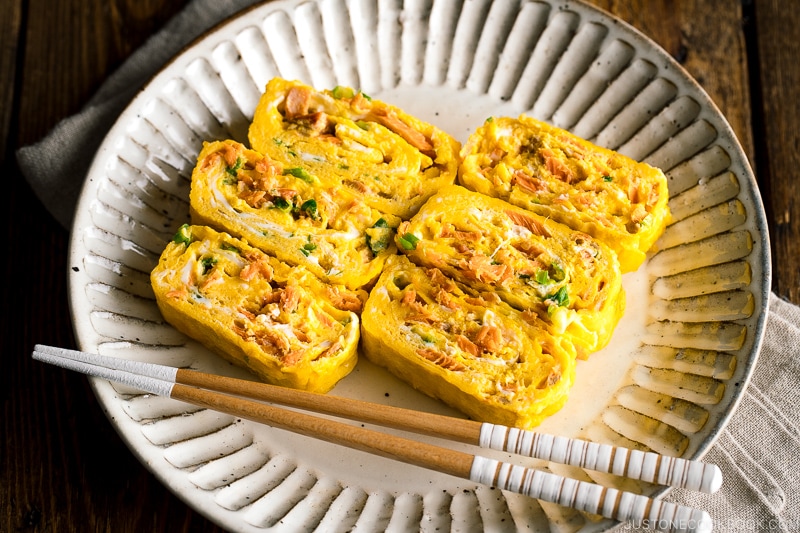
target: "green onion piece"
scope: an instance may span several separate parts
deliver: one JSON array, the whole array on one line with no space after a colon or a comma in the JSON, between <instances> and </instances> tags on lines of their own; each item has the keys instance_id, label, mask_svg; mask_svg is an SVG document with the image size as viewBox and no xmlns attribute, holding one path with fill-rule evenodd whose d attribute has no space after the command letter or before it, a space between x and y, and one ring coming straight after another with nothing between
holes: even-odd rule
<instances>
[{"instance_id":1,"label":"green onion piece","mask_svg":"<svg viewBox=\"0 0 800 533\"><path fill-rule=\"evenodd\" d=\"M283 175L291 175L308 183L313 183L313 176L306 171L302 168L298 167L294 167L292 168L288 168L283 170Z\"/></svg>"},{"instance_id":2,"label":"green onion piece","mask_svg":"<svg viewBox=\"0 0 800 533\"><path fill-rule=\"evenodd\" d=\"M226 172L232 176L236 177L239 170L243 167L244 163L244 159L239 156L233 166L226 167Z\"/></svg>"},{"instance_id":3,"label":"green onion piece","mask_svg":"<svg viewBox=\"0 0 800 533\"><path fill-rule=\"evenodd\" d=\"M543 285L549 285L552 281L549 274L546 270L538 270L535 276L535 280L538 284Z\"/></svg>"},{"instance_id":4,"label":"green onion piece","mask_svg":"<svg viewBox=\"0 0 800 533\"><path fill-rule=\"evenodd\" d=\"M354 90L352 88L340 86L337 86L332 89L332 96L337 99L349 98L353 98L355 94Z\"/></svg>"},{"instance_id":5,"label":"green onion piece","mask_svg":"<svg viewBox=\"0 0 800 533\"><path fill-rule=\"evenodd\" d=\"M306 200L301 206L300 210L304 212L313 219L316 219L318 215L317 208L317 202L313 199Z\"/></svg>"},{"instance_id":6,"label":"green onion piece","mask_svg":"<svg viewBox=\"0 0 800 533\"><path fill-rule=\"evenodd\" d=\"M206 257L201 260L201 264L203 268L203 275L207 274L213 267L218 261L215 257Z\"/></svg>"},{"instance_id":7,"label":"green onion piece","mask_svg":"<svg viewBox=\"0 0 800 533\"><path fill-rule=\"evenodd\" d=\"M300 252L307 257L309 256L311 252L317 248L317 245L313 243L309 242L305 244L300 248Z\"/></svg>"},{"instance_id":8,"label":"green onion piece","mask_svg":"<svg viewBox=\"0 0 800 533\"><path fill-rule=\"evenodd\" d=\"M568 292L566 286L563 286L550 297L552 301L559 306L569 306L569 297Z\"/></svg>"},{"instance_id":9,"label":"green onion piece","mask_svg":"<svg viewBox=\"0 0 800 533\"><path fill-rule=\"evenodd\" d=\"M277 197L272 200L273 206L283 211L288 211L292 208L292 204L285 199L281 197Z\"/></svg>"},{"instance_id":10,"label":"green onion piece","mask_svg":"<svg viewBox=\"0 0 800 533\"><path fill-rule=\"evenodd\" d=\"M221 249L227 251L232 251L240 255L241 255L241 250L238 248L234 246L227 243L223 242L220 246Z\"/></svg>"},{"instance_id":11,"label":"green onion piece","mask_svg":"<svg viewBox=\"0 0 800 533\"><path fill-rule=\"evenodd\" d=\"M420 239L411 233L406 233L397 239L402 248L406 250L415 250L416 246Z\"/></svg>"},{"instance_id":12,"label":"green onion piece","mask_svg":"<svg viewBox=\"0 0 800 533\"><path fill-rule=\"evenodd\" d=\"M366 242L373 254L377 255L388 248L393 234L393 230L389 226L385 219L379 218L372 227L365 231Z\"/></svg>"},{"instance_id":13,"label":"green onion piece","mask_svg":"<svg viewBox=\"0 0 800 533\"><path fill-rule=\"evenodd\" d=\"M178 244L182 243L186 245L191 244L191 226L188 224L183 224L177 231L174 235L172 241Z\"/></svg>"},{"instance_id":14,"label":"green onion piece","mask_svg":"<svg viewBox=\"0 0 800 533\"><path fill-rule=\"evenodd\" d=\"M369 130L369 122L361 120L360 120L355 123L360 129L365 130Z\"/></svg>"},{"instance_id":15,"label":"green onion piece","mask_svg":"<svg viewBox=\"0 0 800 533\"><path fill-rule=\"evenodd\" d=\"M604 182L611 182L613 178L609 175L604 175L602 178Z\"/></svg>"},{"instance_id":16,"label":"green onion piece","mask_svg":"<svg viewBox=\"0 0 800 533\"><path fill-rule=\"evenodd\" d=\"M549 274L552 279L556 281L562 281L566 278L566 274L563 268L559 263L553 262L550 266Z\"/></svg>"}]
</instances>

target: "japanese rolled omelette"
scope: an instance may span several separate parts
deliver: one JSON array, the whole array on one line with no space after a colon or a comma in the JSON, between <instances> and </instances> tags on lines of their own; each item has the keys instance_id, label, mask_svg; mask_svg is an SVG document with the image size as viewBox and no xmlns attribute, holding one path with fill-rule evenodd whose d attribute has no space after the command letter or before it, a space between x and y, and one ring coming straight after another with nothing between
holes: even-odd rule
<instances>
[{"instance_id":1,"label":"japanese rolled omelette","mask_svg":"<svg viewBox=\"0 0 800 533\"><path fill-rule=\"evenodd\" d=\"M503 199L511 203L570 226L604 242L617 252L623 273L636 270L644 260L647 252L663 232L669 220L667 180L662 171L645 163L638 162L617 152L597 146L566 131L523 115L518 118L491 118L472 134L462 149L462 161L459 173L460 183L472 190Z\"/></svg>"},{"instance_id":2,"label":"japanese rolled omelette","mask_svg":"<svg viewBox=\"0 0 800 533\"><path fill-rule=\"evenodd\" d=\"M525 319L535 314L553 335L562 335L575 345L577 355L583 358L607 345L625 308L625 295L617 256L608 246L587 234L511 204L454 185L445 188L431 198L412 219L401 224L396 235L397 247L418 265L435 268L480 293L490 292L520 311Z\"/></svg>"},{"instance_id":3,"label":"japanese rolled omelette","mask_svg":"<svg viewBox=\"0 0 800 533\"><path fill-rule=\"evenodd\" d=\"M525 428L533 427L562 407L574 380L576 358L572 345L566 339L551 334L535 315L527 316L502 301L493 293L472 292L446 276L439 269L418 267L399 254L391 258L366 302L362 316L362 350L368 359L388 370L420 391L440 400L477 420Z\"/></svg>"},{"instance_id":4,"label":"japanese rolled omelette","mask_svg":"<svg viewBox=\"0 0 800 533\"><path fill-rule=\"evenodd\" d=\"M356 365L360 330L359 314L366 294L323 283L304 267L291 267L238 239L207 227L184 225L162 253L158 264L151 273L151 282L159 309L167 322L227 360L247 368L265 382L317 392L327 392Z\"/></svg>"},{"instance_id":5,"label":"japanese rolled omelette","mask_svg":"<svg viewBox=\"0 0 800 533\"><path fill-rule=\"evenodd\" d=\"M445 132L412 116L398 108L371 98L359 91L342 87L319 91L299 82L275 78L268 83L255 111L248 135L251 147L288 167L303 167L325 183L345 187L373 209L405 219L410 218L428 198L440 188L455 181L458 168L460 144Z\"/></svg>"},{"instance_id":6,"label":"japanese rolled omelette","mask_svg":"<svg viewBox=\"0 0 800 533\"><path fill-rule=\"evenodd\" d=\"M387 257L396 252L393 240L394 229L400 222L399 218L379 211L365 204L343 187L324 182L302 167L288 167L234 141L218 141L204 144L192 176L190 203L192 222L197 225L207 225L245 239L252 245L292 265L302 265L325 281L355 289L368 286L376 280Z\"/></svg>"}]
</instances>

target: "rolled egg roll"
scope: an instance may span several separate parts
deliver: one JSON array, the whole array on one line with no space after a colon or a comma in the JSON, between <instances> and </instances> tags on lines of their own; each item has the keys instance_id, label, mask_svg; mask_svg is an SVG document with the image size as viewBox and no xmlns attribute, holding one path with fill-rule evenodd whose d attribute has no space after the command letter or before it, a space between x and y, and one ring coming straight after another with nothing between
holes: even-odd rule
<instances>
[{"instance_id":1,"label":"rolled egg roll","mask_svg":"<svg viewBox=\"0 0 800 533\"><path fill-rule=\"evenodd\" d=\"M344 285L351 289L365 288L376 280L387 257L396 252L392 234L401 221L398 217L383 213L367 205L345 188L325 182L302 167L288 167L235 141L228 140L205 143L193 172L190 197L191 220L194 224L210 226L247 240L250 244L292 265L302 265L326 282Z\"/></svg>"},{"instance_id":2,"label":"rolled egg roll","mask_svg":"<svg viewBox=\"0 0 800 533\"><path fill-rule=\"evenodd\" d=\"M349 189L368 205L380 211L406 219L413 215L430 196L443 186L454 182L458 168L460 143L440 129L411 115L396 107L372 98L353 88L338 87L328 90L317 90L300 82L274 78L268 83L255 111L248 135L251 147L288 167L303 167L323 181Z\"/></svg>"},{"instance_id":3,"label":"rolled egg roll","mask_svg":"<svg viewBox=\"0 0 800 533\"><path fill-rule=\"evenodd\" d=\"M353 369L357 360L357 346L360 336L359 315L367 293L324 283L303 267L290 266L236 238L204 226L183 225L167 245L151 275L151 282L158 306L166 322L227 360L246 368L268 383L317 392L327 392Z\"/></svg>"},{"instance_id":4,"label":"rolled egg roll","mask_svg":"<svg viewBox=\"0 0 800 533\"><path fill-rule=\"evenodd\" d=\"M501 200L471 191L453 184L434 195L412 219L401 223L395 238L401 251L417 264L438 269L448 276L482 293L491 292L526 315L535 315L546 324L552 334L565 336L575 345L578 356L584 358L607 345L625 309L625 297L618 257L607 245L587 234Z\"/></svg>"},{"instance_id":5,"label":"rolled egg roll","mask_svg":"<svg viewBox=\"0 0 800 533\"><path fill-rule=\"evenodd\" d=\"M567 131L523 115L516 119L507 117L489 119L471 135L463 147L459 176L460 183L471 190L502 199L591 235L607 244L618 254L622 272L634 271L642 264L648 252L663 232L670 218L667 179L662 171L645 163L636 161L615 151L598 146Z\"/></svg>"},{"instance_id":6,"label":"rolled egg roll","mask_svg":"<svg viewBox=\"0 0 800 533\"><path fill-rule=\"evenodd\" d=\"M551 334L534 315L526 317L491 293L475 294L434 268L419 268L402 255L391 258L366 303L362 316L362 349L367 358L429 396L439 399L476 420L525 428L532 428L561 408L566 401L574 379L576 357L572 345L567 341Z\"/></svg>"}]
</instances>

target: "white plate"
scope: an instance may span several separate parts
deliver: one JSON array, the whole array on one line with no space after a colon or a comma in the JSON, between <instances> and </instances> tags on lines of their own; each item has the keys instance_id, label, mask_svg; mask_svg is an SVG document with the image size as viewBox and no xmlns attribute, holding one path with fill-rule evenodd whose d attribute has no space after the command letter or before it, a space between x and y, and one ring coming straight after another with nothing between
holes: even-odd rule
<instances>
[{"instance_id":1,"label":"white plate","mask_svg":"<svg viewBox=\"0 0 800 533\"><path fill-rule=\"evenodd\" d=\"M70 298L77 339L82 350L238 375L244 375L164 324L155 305L147 276L174 230L188 219L189 176L202 141L227 138L246 140L246 130L262 88L272 76L303 80L323 89L348 84L444 128L462 141L487 117L527 113L664 169L669 176L674 222L659 243L659 249L639 271L625 276L629 307L610 346L579 365L577 381L567 406L543 425L542 430L691 457L703 456L725 425L752 373L763 333L771 281L765 216L752 172L728 124L698 85L662 50L627 25L576 1L402 0L286 0L264 4L224 24L180 55L149 83L116 122L95 158L77 209L71 244ZM566 530L604 531L614 523L350 450L93 380L96 395L124 440L164 484L200 512L231 531L360 530L510 530L559 524ZM363 361L332 393L440 412L451 412ZM659 496L666 492L660 487L630 483L624 488ZM595 481L621 487L621 480L590 474ZM586 478L589 474L552 465L552 470Z\"/></svg>"}]
</instances>

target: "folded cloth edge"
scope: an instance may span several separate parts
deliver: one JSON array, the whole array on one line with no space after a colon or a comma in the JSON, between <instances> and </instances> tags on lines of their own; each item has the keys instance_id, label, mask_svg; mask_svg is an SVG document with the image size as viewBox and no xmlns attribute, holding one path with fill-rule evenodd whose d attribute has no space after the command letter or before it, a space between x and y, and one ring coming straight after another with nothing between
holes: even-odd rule
<instances>
[{"instance_id":1,"label":"folded cloth edge","mask_svg":"<svg viewBox=\"0 0 800 533\"><path fill-rule=\"evenodd\" d=\"M78 113L62 120L40 141L17 149L16 156L20 170L43 205L63 227L71 229L75 209L86 177L96 152L118 116L144 84L152 77L173 57L194 40L222 21L244 8L254 4L254 0L191 0L184 8L170 19L162 28L126 59L120 67L108 77L95 94Z\"/></svg>"}]
</instances>

